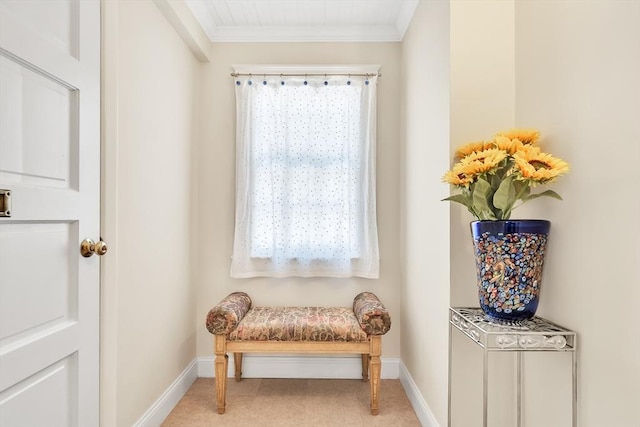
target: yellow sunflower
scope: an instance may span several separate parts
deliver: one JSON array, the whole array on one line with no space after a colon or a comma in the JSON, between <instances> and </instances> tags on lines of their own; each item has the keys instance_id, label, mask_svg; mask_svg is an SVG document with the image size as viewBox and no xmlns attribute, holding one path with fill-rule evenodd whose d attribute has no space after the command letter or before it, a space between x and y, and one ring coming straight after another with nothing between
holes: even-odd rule
<instances>
[{"instance_id":1,"label":"yellow sunflower","mask_svg":"<svg viewBox=\"0 0 640 427\"><path fill-rule=\"evenodd\" d=\"M441 181L457 186L467 186L473 182L474 178L473 176L469 176L464 173L461 169L458 163L454 168L446 172Z\"/></svg>"},{"instance_id":2,"label":"yellow sunflower","mask_svg":"<svg viewBox=\"0 0 640 427\"><path fill-rule=\"evenodd\" d=\"M569 171L569 164L566 162L547 153L544 153L538 150L525 150L515 153L513 157L516 165L522 177L538 183L547 183L552 181L559 176Z\"/></svg>"},{"instance_id":3,"label":"yellow sunflower","mask_svg":"<svg viewBox=\"0 0 640 427\"><path fill-rule=\"evenodd\" d=\"M510 139L506 137L501 135L497 135L492 144L497 148L504 151L509 154L513 154L518 151L522 150L525 146L520 140L516 139Z\"/></svg>"},{"instance_id":4,"label":"yellow sunflower","mask_svg":"<svg viewBox=\"0 0 640 427\"><path fill-rule=\"evenodd\" d=\"M467 186L475 181L478 176L488 172L497 167L500 162L505 159L507 155L505 151L494 148L482 151L475 151L468 155L452 167L452 169L445 174L442 179L445 182L458 186Z\"/></svg>"},{"instance_id":5,"label":"yellow sunflower","mask_svg":"<svg viewBox=\"0 0 640 427\"><path fill-rule=\"evenodd\" d=\"M517 141L518 147L518 148L513 154L520 152L520 153L524 153L528 156L534 156L542 152L541 148L537 146L526 144L522 144L519 140L515 140L513 141Z\"/></svg>"},{"instance_id":6,"label":"yellow sunflower","mask_svg":"<svg viewBox=\"0 0 640 427\"><path fill-rule=\"evenodd\" d=\"M474 142L468 143L458 148L455 153L455 159L461 159L476 151L482 151L490 147L491 142L481 141Z\"/></svg>"},{"instance_id":7,"label":"yellow sunflower","mask_svg":"<svg viewBox=\"0 0 640 427\"><path fill-rule=\"evenodd\" d=\"M496 167L500 162L506 158L507 154L505 151L497 148L491 148L483 151L479 151L471 153L460 161L460 164L464 172L469 175L475 175L487 172Z\"/></svg>"},{"instance_id":8,"label":"yellow sunflower","mask_svg":"<svg viewBox=\"0 0 640 427\"><path fill-rule=\"evenodd\" d=\"M510 139L511 140L517 139L524 144L533 144L537 142L541 133L537 130L533 129L513 129L508 131L499 132L496 136L502 136Z\"/></svg>"}]
</instances>

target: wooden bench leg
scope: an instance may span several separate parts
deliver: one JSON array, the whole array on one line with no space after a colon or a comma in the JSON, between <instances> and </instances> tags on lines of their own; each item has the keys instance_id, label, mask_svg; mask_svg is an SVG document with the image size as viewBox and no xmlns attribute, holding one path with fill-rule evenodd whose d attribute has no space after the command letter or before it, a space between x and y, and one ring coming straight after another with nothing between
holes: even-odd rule
<instances>
[{"instance_id":1,"label":"wooden bench leg","mask_svg":"<svg viewBox=\"0 0 640 427\"><path fill-rule=\"evenodd\" d=\"M381 364L380 356L381 354L381 336L370 336L370 359L369 361L370 373L371 412L373 416L379 414L379 390L380 386Z\"/></svg>"},{"instance_id":2,"label":"wooden bench leg","mask_svg":"<svg viewBox=\"0 0 640 427\"><path fill-rule=\"evenodd\" d=\"M215 375L217 409L218 414L222 414L225 412L226 400L226 387L228 363L228 356L226 353L226 335L216 335L215 338Z\"/></svg>"},{"instance_id":3,"label":"wooden bench leg","mask_svg":"<svg viewBox=\"0 0 640 427\"><path fill-rule=\"evenodd\" d=\"M235 380L237 381L241 381L242 373L242 358L243 354L241 353L234 353L234 358L235 376Z\"/></svg>"},{"instance_id":4,"label":"wooden bench leg","mask_svg":"<svg viewBox=\"0 0 640 427\"><path fill-rule=\"evenodd\" d=\"M367 383L368 379L369 361L369 354L363 354L361 355L362 359L362 381Z\"/></svg>"}]
</instances>

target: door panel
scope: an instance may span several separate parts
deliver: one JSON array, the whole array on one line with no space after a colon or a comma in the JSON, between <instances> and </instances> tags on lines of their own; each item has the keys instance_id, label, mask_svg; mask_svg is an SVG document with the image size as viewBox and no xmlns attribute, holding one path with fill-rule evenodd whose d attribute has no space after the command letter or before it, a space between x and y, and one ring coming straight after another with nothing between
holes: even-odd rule
<instances>
[{"instance_id":1,"label":"door panel","mask_svg":"<svg viewBox=\"0 0 640 427\"><path fill-rule=\"evenodd\" d=\"M77 128L78 118L75 91L24 64L16 63L13 59L0 55L0 90L2 97L0 104L2 122L0 128L0 138L11 143L0 145L0 180L7 183L14 182L31 182L38 185L66 188L71 187L71 153L77 152ZM77 170L77 155L73 168Z\"/></svg>"},{"instance_id":2,"label":"door panel","mask_svg":"<svg viewBox=\"0 0 640 427\"><path fill-rule=\"evenodd\" d=\"M0 226L0 246L2 279L0 286L0 329L0 347L29 336L29 335L55 326L62 321L77 319L77 270L67 261L74 258L77 252L76 243L78 238L75 224L71 223L13 223ZM46 256L34 253L33 241L38 241L46 251ZM21 260L32 258L31 268L23 269Z\"/></svg>"},{"instance_id":3,"label":"door panel","mask_svg":"<svg viewBox=\"0 0 640 427\"><path fill-rule=\"evenodd\" d=\"M0 189L11 189L11 217L0 217L0 426L92 427L99 423L99 257L83 258L78 251L83 238L99 239L100 135L99 131L100 51L100 2L91 0L0 0Z\"/></svg>"},{"instance_id":4,"label":"door panel","mask_svg":"<svg viewBox=\"0 0 640 427\"><path fill-rule=\"evenodd\" d=\"M3 0L6 14L30 29L33 33L63 52L77 58L78 48L78 0L71 1L59 0L32 0L28 1L20 0Z\"/></svg>"},{"instance_id":5,"label":"door panel","mask_svg":"<svg viewBox=\"0 0 640 427\"><path fill-rule=\"evenodd\" d=\"M3 346L2 366L2 374L0 378L0 395L3 395L8 388L29 380L31 376L46 369L61 360L71 356L77 357L79 343L78 336L81 331L78 322L66 321L44 331L32 334L29 338ZM0 398L0 425L6 425L10 426L18 420L6 419L3 405L4 401ZM42 398L49 398L47 395ZM84 358L84 355L79 355Z\"/></svg>"},{"instance_id":6,"label":"door panel","mask_svg":"<svg viewBox=\"0 0 640 427\"><path fill-rule=\"evenodd\" d=\"M71 419L76 411L74 407L77 394L77 382L73 377L77 371L76 366L75 355L64 359L33 375L26 380L0 394L0 401L3 407L3 413L8 419L18 420L12 427L57 426L72 425ZM34 401L39 404L36 410L33 405ZM50 396L50 398L43 400L41 396Z\"/></svg>"}]
</instances>

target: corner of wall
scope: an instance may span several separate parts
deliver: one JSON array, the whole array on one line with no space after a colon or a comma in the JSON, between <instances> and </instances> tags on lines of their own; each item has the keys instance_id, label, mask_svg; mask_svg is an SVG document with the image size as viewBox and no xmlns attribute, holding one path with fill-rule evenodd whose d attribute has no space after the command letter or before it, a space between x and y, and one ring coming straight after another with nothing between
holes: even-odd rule
<instances>
[{"instance_id":1,"label":"corner of wall","mask_svg":"<svg viewBox=\"0 0 640 427\"><path fill-rule=\"evenodd\" d=\"M208 47L210 43L208 38L191 12L183 2L179 2L168 0L153 0L156 5L197 59L201 62L209 62Z\"/></svg>"}]
</instances>

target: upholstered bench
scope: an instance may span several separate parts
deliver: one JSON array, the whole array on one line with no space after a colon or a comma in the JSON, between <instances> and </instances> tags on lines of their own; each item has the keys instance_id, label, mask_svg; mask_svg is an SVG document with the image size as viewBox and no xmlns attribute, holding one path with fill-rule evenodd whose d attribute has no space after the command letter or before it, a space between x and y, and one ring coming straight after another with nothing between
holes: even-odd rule
<instances>
[{"instance_id":1,"label":"upholstered bench","mask_svg":"<svg viewBox=\"0 0 640 427\"><path fill-rule=\"evenodd\" d=\"M370 395L371 413L375 415L379 412L378 403L381 366L381 337L390 329L391 323L389 314L382 303L372 292L362 292L354 298L353 307L253 307L250 297L245 292L236 292L229 295L209 311L206 322L207 329L215 336L215 377L218 414L224 414L226 404L226 386L228 363L227 351L234 354L236 382L241 380L242 354L251 352L266 353L314 353L337 354L360 354L362 362L362 377L365 382L370 375Z\"/></svg>"}]
</instances>

